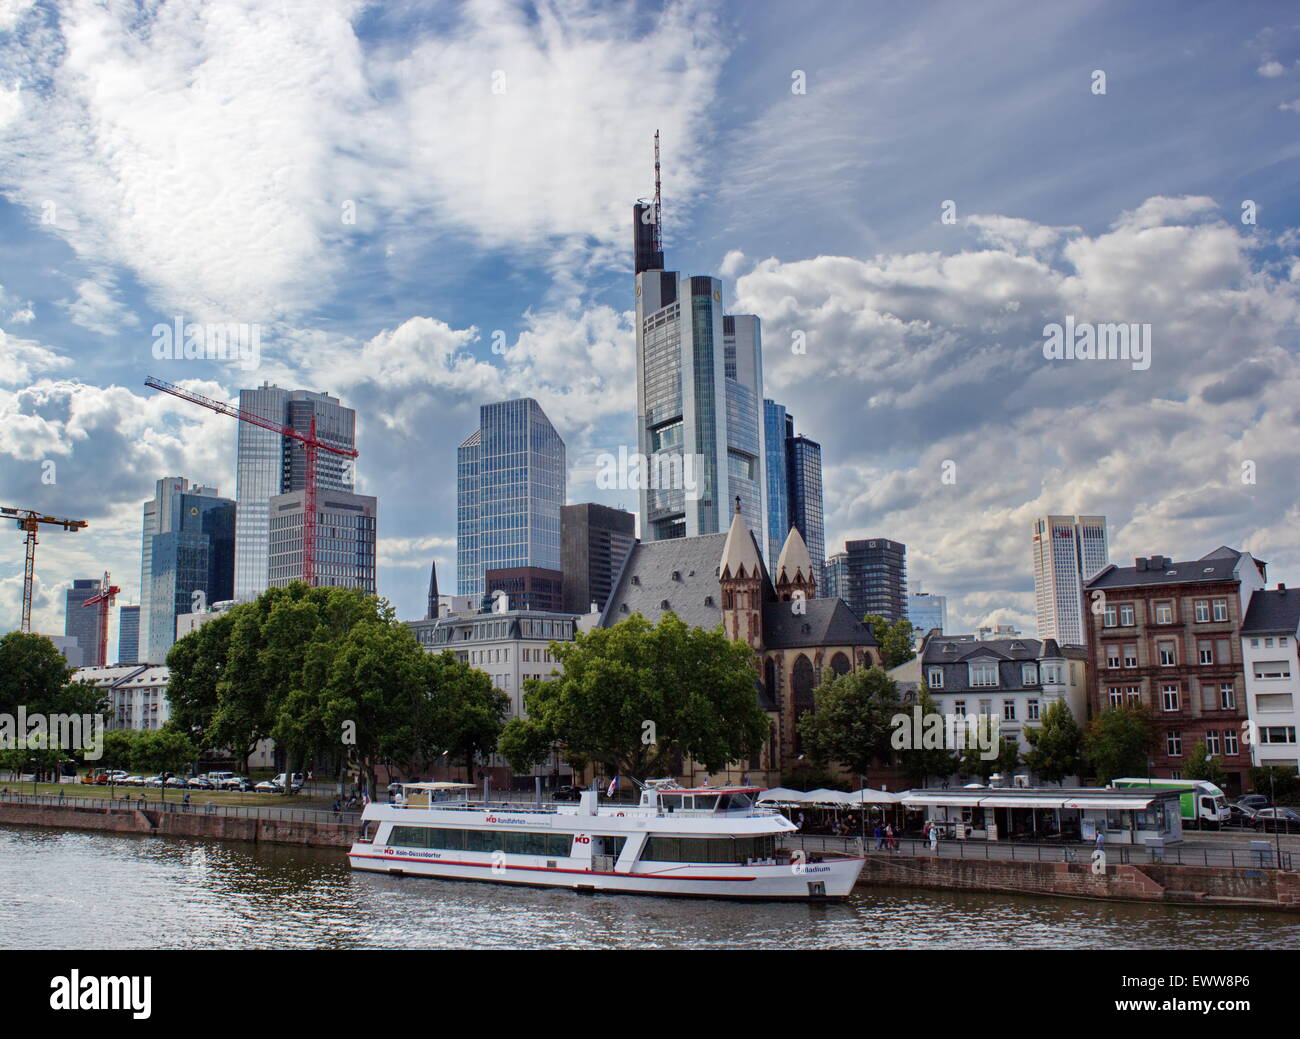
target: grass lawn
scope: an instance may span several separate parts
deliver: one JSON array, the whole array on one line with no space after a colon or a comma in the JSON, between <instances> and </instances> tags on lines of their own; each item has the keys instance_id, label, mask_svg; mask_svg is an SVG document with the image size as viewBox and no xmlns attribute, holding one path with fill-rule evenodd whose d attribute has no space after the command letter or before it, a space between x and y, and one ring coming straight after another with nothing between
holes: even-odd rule
<instances>
[{"instance_id":1,"label":"grass lawn","mask_svg":"<svg viewBox=\"0 0 1300 1039\"><path fill-rule=\"evenodd\" d=\"M297 807L307 809L320 809L322 800L301 796L261 794L251 792L166 789L164 798L162 789L154 787L120 786L113 787L79 783L71 784L38 783L34 791L40 795L57 797L60 791L68 798L94 798L107 800L111 796L120 801L124 796L137 803L143 793L147 804L154 804L161 800L178 803L189 793L191 805L210 803L234 805ZM6 788L12 792L30 794L34 792L32 783L0 782L0 788ZM333 801L322 806L328 809Z\"/></svg>"}]
</instances>

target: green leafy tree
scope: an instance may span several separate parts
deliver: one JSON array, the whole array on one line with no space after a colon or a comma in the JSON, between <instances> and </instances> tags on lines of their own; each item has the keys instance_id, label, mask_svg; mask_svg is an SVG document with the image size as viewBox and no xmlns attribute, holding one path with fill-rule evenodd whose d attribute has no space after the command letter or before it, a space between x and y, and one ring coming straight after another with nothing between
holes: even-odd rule
<instances>
[{"instance_id":1,"label":"green leafy tree","mask_svg":"<svg viewBox=\"0 0 1300 1039\"><path fill-rule=\"evenodd\" d=\"M1183 772L1185 778L1210 782L1222 788L1226 781L1226 774L1219 758L1210 756L1205 741L1201 740L1193 747Z\"/></svg>"},{"instance_id":2,"label":"green leafy tree","mask_svg":"<svg viewBox=\"0 0 1300 1039\"><path fill-rule=\"evenodd\" d=\"M960 771L973 776L978 776L986 782L995 772L1004 777L1012 775L1020 762L1018 742L1013 738L1001 738L996 754L990 758L985 758L982 750L977 746L968 746L961 756L960 763Z\"/></svg>"},{"instance_id":3,"label":"green leafy tree","mask_svg":"<svg viewBox=\"0 0 1300 1039\"><path fill-rule=\"evenodd\" d=\"M0 638L0 712L16 716L18 707L23 706L29 712L45 712L70 682L75 669L69 667L50 639L42 635L13 631Z\"/></svg>"},{"instance_id":4,"label":"green leafy tree","mask_svg":"<svg viewBox=\"0 0 1300 1039\"><path fill-rule=\"evenodd\" d=\"M871 627L881 649L883 669L889 670L912 659L916 655L913 647L914 631L910 621L903 617L892 623L880 615L868 614L863 621Z\"/></svg>"},{"instance_id":5,"label":"green leafy tree","mask_svg":"<svg viewBox=\"0 0 1300 1039\"><path fill-rule=\"evenodd\" d=\"M1098 782L1104 785L1113 779L1126 776L1140 776L1146 774L1149 753L1154 743L1153 728L1149 712L1143 705L1110 708L1101 712L1091 721L1084 738L1084 752Z\"/></svg>"},{"instance_id":6,"label":"green leafy tree","mask_svg":"<svg viewBox=\"0 0 1300 1039\"><path fill-rule=\"evenodd\" d=\"M131 770L135 753L135 747L143 733L133 730L115 729L104 733L103 754L97 766L107 769Z\"/></svg>"},{"instance_id":7,"label":"green leafy tree","mask_svg":"<svg viewBox=\"0 0 1300 1039\"><path fill-rule=\"evenodd\" d=\"M1293 802L1300 794L1300 780L1295 766L1256 766L1248 770L1253 791L1275 798L1278 803Z\"/></svg>"},{"instance_id":8,"label":"green leafy tree","mask_svg":"<svg viewBox=\"0 0 1300 1039\"><path fill-rule=\"evenodd\" d=\"M799 720L799 732L808 755L818 764L837 762L856 775L865 777L874 762L890 760L891 754L892 718L901 711L897 684L879 668L853 670L835 677L828 671L814 693L814 710L803 714Z\"/></svg>"},{"instance_id":9,"label":"green leafy tree","mask_svg":"<svg viewBox=\"0 0 1300 1039\"><path fill-rule=\"evenodd\" d=\"M562 742L567 753L599 762L620 774L638 779L664 773L678 757L690 757L711 771L720 771L732 762L757 758L769 731L768 720L757 703L755 658L747 644L729 641L720 627L712 632L689 627L669 611L654 626L638 613L607 629L579 632L574 643L552 643L551 652L564 671L550 681L534 684L526 699L527 717L502 734L511 752L538 763L541 747Z\"/></svg>"},{"instance_id":10,"label":"green leafy tree","mask_svg":"<svg viewBox=\"0 0 1300 1039\"><path fill-rule=\"evenodd\" d=\"M474 782L475 761L496 749L510 709L510 699L506 694L494 688L488 675L457 659L453 653L441 653L427 657L426 680L432 700L431 723L426 740L447 751L451 759L461 761L466 767L468 780Z\"/></svg>"},{"instance_id":11,"label":"green leafy tree","mask_svg":"<svg viewBox=\"0 0 1300 1039\"><path fill-rule=\"evenodd\" d=\"M134 733L128 751L130 770L145 775L159 774L167 772L180 773L198 756L198 747L186 734L175 729L164 728L159 730Z\"/></svg>"},{"instance_id":12,"label":"green leafy tree","mask_svg":"<svg viewBox=\"0 0 1300 1039\"><path fill-rule=\"evenodd\" d=\"M1066 776L1080 775L1084 769L1083 750L1083 736L1067 704L1061 699L1050 704L1043 716L1041 725L1025 728L1025 737L1031 748L1024 755L1025 764L1042 780L1059 784Z\"/></svg>"},{"instance_id":13,"label":"green leafy tree","mask_svg":"<svg viewBox=\"0 0 1300 1039\"><path fill-rule=\"evenodd\" d=\"M919 734L915 727L915 711L905 705L901 712L905 717L912 737L908 742L912 745L898 749L895 738L891 737L891 743L899 753L897 759L905 777L912 787L923 787L929 777L946 777L957 771L959 764L957 756L943 743L936 747L928 746L925 734L936 723L926 721L935 717L939 718L940 732L946 733L944 716L940 713L924 681L920 685L915 706L920 708L921 728Z\"/></svg>"}]
</instances>

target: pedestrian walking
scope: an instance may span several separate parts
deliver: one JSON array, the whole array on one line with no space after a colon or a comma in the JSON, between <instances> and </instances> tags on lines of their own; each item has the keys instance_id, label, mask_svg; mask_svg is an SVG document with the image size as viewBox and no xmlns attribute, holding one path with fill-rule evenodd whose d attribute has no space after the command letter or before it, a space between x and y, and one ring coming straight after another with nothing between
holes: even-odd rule
<instances>
[{"instance_id":1,"label":"pedestrian walking","mask_svg":"<svg viewBox=\"0 0 1300 1039\"><path fill-rule=\"evenodd\" d=\"M938 855L937 854L939 835L939 827L932 825L929 834L929 838L932 854Z\"/></svg>"},{"instance_id":2,"label":"pedestrian walking","mask_svg":"<svg viewBox=\"0 0 1300 1039\"><path fill-rule=\"evenodd\" d=\"M886 826L885 836L886 834L886 847L891 850L896 850L898 846L896 838L891 824Z\"/></svg>"},{"instance_id":3,"label":"pedestrian walking","mask_svg":"<svg viewBox=\"0 0 1300 1039\"><path fill-rule=\"evenodd\" d=\"M874 828L874 835L876 843L876 850L878 851L883 848L883 831L881 826L878 822Z\"/></svg>"},{"instance_id":4,"label":"pedestrian walking","mask_svg":"<svg viewBox=\"0 0 1300 1039\"><path fill-rule=\"evenodd\" d=\"M1096 831L1095 842L1095 846L1096 850L1104 852L1105 836L1105 830L1099 827Z\"/></svg>"}]
</instances>

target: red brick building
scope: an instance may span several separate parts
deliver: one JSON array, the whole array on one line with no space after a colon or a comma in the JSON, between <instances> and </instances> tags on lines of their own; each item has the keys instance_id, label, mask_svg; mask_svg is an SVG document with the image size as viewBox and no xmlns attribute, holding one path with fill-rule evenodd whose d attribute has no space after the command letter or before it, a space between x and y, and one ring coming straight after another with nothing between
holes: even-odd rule
<instances>
[{"instance_id":1,"label":"red brick building","mask_svg":"<svg viewBox=\"0 0 1300 1039\"><path fill-rule=\"evenodd\" d=\"M1182 770L1196 745L1212 734L1207 746L1223 748L1218 756L1227 776L1227 793L1234 795L1247 789L1250 749L1241 739L1247 708L1240 630L1252 593L1266 584L1266 564L1245 553L1223 546L1198 560L1177 562L1161 556L1136 559L1134 567L1107 566L1086 582L1089 671L1089 718L1115 705L1145 703L1155 720L1156 742L1151 754L1153 778L1183 778Z\"/></svg>"}]
</instances>

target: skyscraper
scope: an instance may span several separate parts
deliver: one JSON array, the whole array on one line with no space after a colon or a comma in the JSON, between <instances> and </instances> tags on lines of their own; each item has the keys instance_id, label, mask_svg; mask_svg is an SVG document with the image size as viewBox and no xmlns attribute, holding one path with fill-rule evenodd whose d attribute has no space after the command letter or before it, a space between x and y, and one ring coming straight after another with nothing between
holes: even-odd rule
<instances>
[{"instance_id":1,"label":"skyscraper","mask_svg":"<svg viewBox=\"0 0 1300 1039\"><path fill-rule=\"evenodd\" d=\"M457 581L459 594L478 597L485 594L485 571L519 567L536 567L556 571L560 569L560 510L564 503L566 484L566 447L539 404L529 397L483 405L480 409L480 426L458 448L457 507Z\"/></svg>"},{"instance_id":2,"label":"skyscraper","mask_svg":"<svg viewBox=\"0 0 1300 1039\"><path fill-rule=\"evenodd\" d=\"M766 533L760 320L751 315L723 315L720 281L707 276L680 277L678 272L664 270L657 207L638 202L633 208L636 308L638 452L647 462L646 479L640 481L640 529L643 542L726 531L737 496L746 525L765 543Z\"/></svg>"},{"instance_id":3,"label":"skyscraper","mask_svg":"<svg viewBox=\"0 0 1300 1039\"><path fill-rule=\"evenodd\" d=\"M821 451L818 443L795 433L794 419L783 406L767 398L764 403L765 461L769 568L774 568L780 549L791 526L799 529L812 561L819 588L826 588L824 567L825 555Z\"/></svg>"},{"instance_id":4,"label":"skyscraper","mask_svg":"<svg viewBox=\"0 0 1300 1039\"><path fill-rule=\"evenodd\" d=\"M141 605L122 605L119 611L119 646L117 664L137 664L139 656Z\"/></svg>"},{"instance_id":5,"label":"skyscraper","mask_svg":"<svg viewBox=\"0 0 1300 1039\"><path fill-rule=\"evenodd\" d=\"M377 594L377 498L333 489L317 491L317 517L313 587L358 588L369 594ZM268 579L270 587L284 587L303 578L302 558L305 490L296 490L272 497L269 504L268 545Z\"/></svg>"},{"instance_id":6,"label":"skyscraper","mask_svg":"<svg viewBox=\"0 0 1300 1039\"><path fill-rule=\"evenodd\" d=\"M300 442L244 421L237 423L237 528L235 583L235 597L242 601L254 599L268 587L269 505L271 497L305 488L305 453ZM328 394L304 390L286 390L266 383L259 389L240 390L240 409L307 433L314 415L317 437L337 447L354 448L356 412ZM317 451L317 490L353 491L356 483L353 460L327 451Z\"/></svg>"},{"instance_id":7,"label":"skyscraper","mask_svg":"<svg viewBox=\"0 0 1300 1039\"><path fill-rule=\"evenodd\" d=\"M1106 518L1101 516L1048 515L1035 520L1030 534L1035 586L1035 601L1039 639L1056 639L1059 644L1083 645L1087 641L1084 619L1083 583L1109 564Z\"/></svg>"},{"instance_id":8,"label":"skyscraper","mask_svg":"<svg viewBox=\"0 0 1300 1039\"><path fill-rule=\"evenodd\" d=\"M78 666L95 666L100 658L100 637L99 612L96 607L84 607L84 603L100 591L102 584L102 579L75 579L65 598L65 636L77 639Z\"/></svg>"},{"instance_id":9,"label":"skyscraper","mask_svg":"<svg viewBox=\"0 0 1300 1039\"><path fill-rule=\"evenodd\" d=\"M921 591L918 584L916 591L907 597L907 617L918 637L934 629L944 632L947 626L947 617L946 596L935 595Z\"/></svg>"},{"instance_id":10,"label":"skyscraper","mask_svg":"<svg viewBox=\"0 0 1300 1039\"><path fill-rule=\"evenodd\" d=\"M145 504L146 546L142 553L142 582L141 637L146 662L162 665L176 638L176 617L233 597L236 502L219 496L217 489L202 487L189 488L186 479L169 478L158 481L155 499Z\"/></svg>"},{"instance_id":11,"label":"skyscraper","mask_svg":"<svg viewBox=\"0 0 1300 1039\"><path fill-rule=\"evenodd\" d=\"M846 541L845 551L832 556L826 563L827 595L843 599L856 616L879 615L892 623L907 616L906 545L886 539Z\"/></svg>"},{"instance_id":12,"label":"skyscraper","mask_svg":"<svg viewBox=\"0 0 1300 1039\"><path fill-rule=\"evenodd\" d=\"M630 512L592 503L565 505L561 511L563 591L563 612L586 614L594 603L603 610L625 560L635 543L635 517Z\"/></svg>"}]
</instances>

